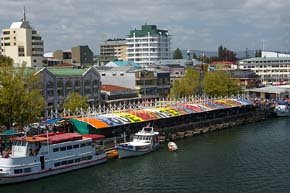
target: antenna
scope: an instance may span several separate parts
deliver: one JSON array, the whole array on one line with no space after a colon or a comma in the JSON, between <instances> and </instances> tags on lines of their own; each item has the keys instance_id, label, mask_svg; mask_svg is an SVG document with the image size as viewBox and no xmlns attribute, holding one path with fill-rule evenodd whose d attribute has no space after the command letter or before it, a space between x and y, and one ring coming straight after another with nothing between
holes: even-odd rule
<instances>
[{"instance_id":1,"label":"antenna","mask_svg":"<svg viewBox=\"0 0 290 193\"><path fill-rule=\"evenodd\" d=\"M26 21L26 7L24 5L24 10L23 21Z\"/></svg>"},{"instance_id":2,"label":"antenna","mask_svg":"<svg viewBox=\"0 0 290 193\"><path fill-rule=\"evenodd\" d=\"M262 40L262 51L264 51L265 45L265 40Z\"/></svg>"}]
</instances>

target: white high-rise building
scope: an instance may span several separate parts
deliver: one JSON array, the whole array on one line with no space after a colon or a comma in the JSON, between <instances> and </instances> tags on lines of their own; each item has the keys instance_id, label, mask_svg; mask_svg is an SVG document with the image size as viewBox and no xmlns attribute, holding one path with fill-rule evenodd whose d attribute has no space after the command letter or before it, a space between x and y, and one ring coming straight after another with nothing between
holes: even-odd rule
<instances>
[{"instance_id":1,"label":"white high-rise building","mask_svg":"<svg viewBox=\"0 0 290 193\"><path fill-rule=\"evenodd\" d=\"M128 60L133 61L143 66L147 66L153 64L156 60L171 59L170 48L170 37L167 30L163 30L157 29L157 25L147 25L147 24L142 26L141 30L131 30L130 33L126 39L128 47Z\"/></svg>"},{"instance_id":2,"label":"white high-rise building","mask_svg":"<svg viewBox=\"0 0 290 193\"><path fill-rule=\"evenodd\" d=\"M7 56L13 59L15 68L24 64L28 67L34 67L43 66L43 41L41 37L35 29L31 27L25 16L25 11L22 21L18 22L13 22L10 27L10 28L2 30L1 41L1 49L2 55Z\"/></svg>"}]
</instances>

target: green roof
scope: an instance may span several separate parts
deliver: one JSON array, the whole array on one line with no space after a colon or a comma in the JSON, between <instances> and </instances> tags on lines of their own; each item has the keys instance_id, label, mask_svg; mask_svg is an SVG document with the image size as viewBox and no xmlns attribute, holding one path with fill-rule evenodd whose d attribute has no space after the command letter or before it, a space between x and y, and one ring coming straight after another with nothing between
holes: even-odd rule
<instances>
[{"instance_id":1,"label":"green roof","mask_svg":"<svg viewBox=\"0 0 290 193\"><path fill-rule=\"evenodd\" d=\"M138 29L132 30L130 30L130 32L129 37L133 37L134 34L134 32L136 37L140 37L147 36L149 31L151 36L158 35L168 36L168 32L167 30L163 30L157 29L157 26L155 25L148 25L146 24L142 26L141 30L136 30Z\"/></svg>"},{"instance_id":2,"label":"green roof","mask_svg":"<svg viewBox=\"0 0 290 193\"><path fill-rule=\"evenodd\" d=\"M54 75L57 76L81 76L90 68L62 68L56 67L58 68L48 68L46 69Z\"/></svg>"}]
</instances>

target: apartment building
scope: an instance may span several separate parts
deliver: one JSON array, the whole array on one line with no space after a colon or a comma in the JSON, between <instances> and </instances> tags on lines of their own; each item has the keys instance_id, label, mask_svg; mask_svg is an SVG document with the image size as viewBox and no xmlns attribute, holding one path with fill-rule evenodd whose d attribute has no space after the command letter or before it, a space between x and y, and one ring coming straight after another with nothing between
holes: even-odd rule
<instances>
[{"instance_id":1,"label":"apartment building","mask_svg":"<svg viewBox=\"0 0 290 193\"><path fill-rule=\"evenodd\" d=\"M2 30L1 41L1 51L2 55L7 56L13 59L15 68L24 64L28 67L39 67L43 66L43 59L44 47L42 38L38 32L34 29L26 19L25 12L23 19L19 22L13 22L9 28Z\"/></svg>"},{"instance_id":2,"label":"apartment building","mask_svg":"<svg viewBox=\"0 0 290 193\"><path fill-rule=\"evenodd\" d=\"M136 29L130 31L130 33L126 39L128 47L128 60L133 61L143 66L148 66L153 65L155 61L163 59L170 59L171 55L170 54L170 37L168 31L164 30L158 29L156 25L150 25L144 24L140 30Z\"/></svg>"},{"instance_id":3,"label":"apartment building","mask_svg":"<svg viewBox=\"0 0 290 193\"><path fill-rule=\"evenodd\" d=\"M109 39L103 42L100 46L100 52L99 61L101 65L103 65L111 61L116 60L120 60L127 61L127 49L128 47L126 43L126 39L122 39L118 38L119 39Z\"/></svg>"}]
</instances>

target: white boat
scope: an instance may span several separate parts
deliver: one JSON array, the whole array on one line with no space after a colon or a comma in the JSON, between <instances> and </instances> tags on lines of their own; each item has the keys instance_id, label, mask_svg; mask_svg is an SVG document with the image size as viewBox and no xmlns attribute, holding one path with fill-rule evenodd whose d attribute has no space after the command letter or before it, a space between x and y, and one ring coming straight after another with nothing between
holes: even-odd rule
<instances>
[{"instance_id":1,"label":"white boat","mask_svg":"<svg viewBox=\"0 0 290 193\"><path fill-rule=\"evenodd\" d=\"M53 134L52 133L45 135L40 135L32 137L26 137L18 138L13 141L11 152L3 152L3 154L0 158L0 184L4 184L20 182L37 179L70 171L102 163L107 160L105 152L93 142L92 138L86 137L76 133L69 133Z\"/></svg>"},{"instance_id":2,"label":"white boat","mask_svg":"<svg viewBox=\"0 0 290 193\"><path fill-rule=\"evenodd\" d=\"M168 146L169 151L175 151L179 148L178 147L174 142L170 142L169 141Z\"/></svg>"},{"instance_id":3,"label":"white boat","mask_svg":"<svg viewBox=\"0 0 290 193\"><path fill-rule=\"evenodd\" d=\"M279 101L274 110L274 111L278 117L281 117L290 116L290 105L287 103L289 102Z\"/></svg>"},{"instance_id":4,"label":"white boat","mask_svg":"<svg viewBox=\"0 0 290 193\"><path fill-rule=\"evenodd\" d=\"M153 151L159 148L160 144L159 143L159 132L155 132L153 128L154 127L144 127L142 130L134 134L133 141L119 144L120 145L116 145L116 148L118 152L118 157L121 158L131 157L135 156L139 156Z\"/></svg>"}]
</instances>

